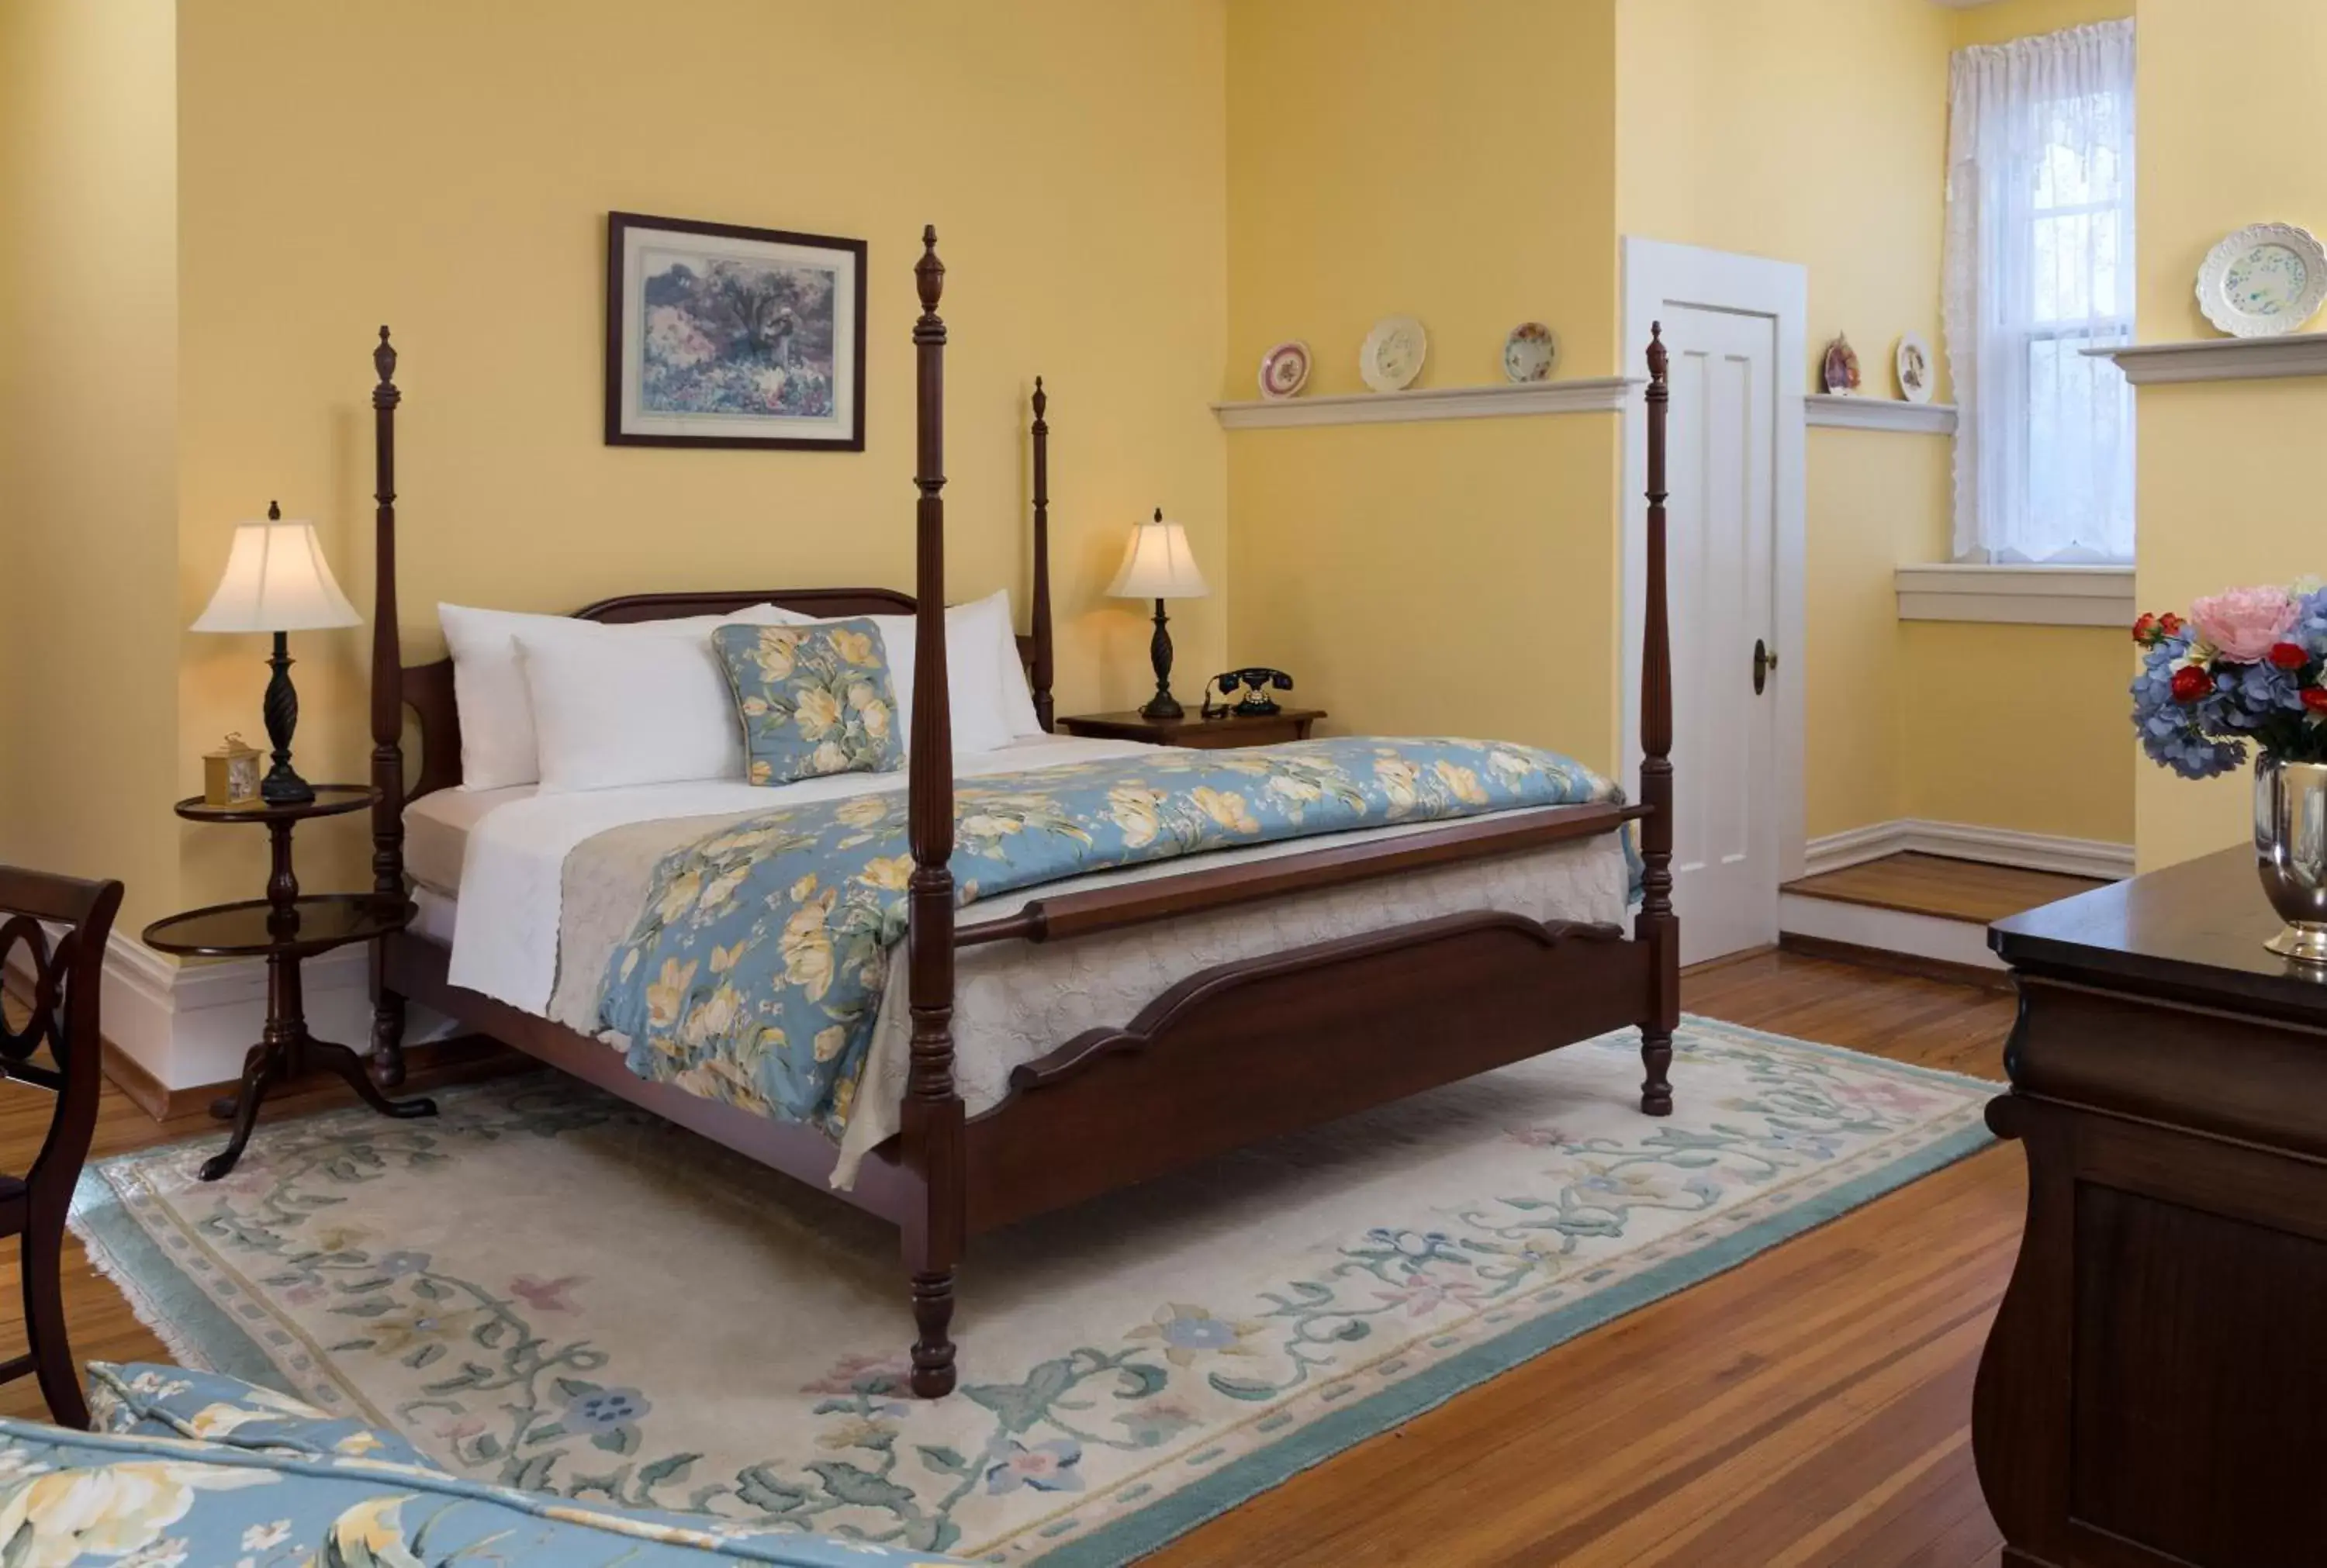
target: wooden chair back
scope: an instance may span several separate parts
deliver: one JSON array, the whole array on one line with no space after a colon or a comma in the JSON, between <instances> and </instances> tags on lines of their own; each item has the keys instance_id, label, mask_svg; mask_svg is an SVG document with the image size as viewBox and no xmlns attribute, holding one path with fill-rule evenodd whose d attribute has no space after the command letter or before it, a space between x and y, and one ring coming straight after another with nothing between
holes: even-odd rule
<instances>
[{"instance_id":1,"label":"wooden chair back","mask_svg":"<svg viewBox=\"0 0 2327 1568\"><path fill-rule=\"evenodd\" d=\"M19 1236L29 1352L0 1364L0 1382L36 1375L53 1417L63 1425L86 1428L89 1418L64 1327L61 1297L61 1251L67 1212L93 1137L101 1083L100 998L106 947L124 893L119 881L90 882L0 865L0 968L24 1010L21 1025L0 1011L0 1077L50 1091L55 1097L46 1134L26 1174L0 1174L0 1236Z\"/></svg>"}]
</instances>

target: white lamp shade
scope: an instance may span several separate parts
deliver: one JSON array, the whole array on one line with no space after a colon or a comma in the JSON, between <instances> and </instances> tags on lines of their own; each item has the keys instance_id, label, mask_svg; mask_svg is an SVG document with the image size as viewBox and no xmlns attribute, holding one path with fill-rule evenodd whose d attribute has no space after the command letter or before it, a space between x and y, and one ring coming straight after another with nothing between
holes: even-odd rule
<instances>
[{"instance_id":1,"label":"white lamp shade","mask_svg":"<svg viewBox=\"0 0 2327 1568\"><path fill-rule=\"evenodd\" d=\"M1107 592L1108 595L1142 600L1205 597L1209 589L1195 562L1182 524L1164 520L1159 510L1154 520L1137 526L1127 548L1122 565Z\"/></svg>"},{"instance_id":2,"label":"white lamp shade","mask_svg":"<svg viewBox=\"0 0 2327 1568\"><path fill-rule=\"evenodd\" d=\"M225 572L216 593L191 630L208 632L270 632L347 627L360 624L360 617L336 583L312 524L304 520L243 523L237 527Z\"/></svg>"}]
</instances>

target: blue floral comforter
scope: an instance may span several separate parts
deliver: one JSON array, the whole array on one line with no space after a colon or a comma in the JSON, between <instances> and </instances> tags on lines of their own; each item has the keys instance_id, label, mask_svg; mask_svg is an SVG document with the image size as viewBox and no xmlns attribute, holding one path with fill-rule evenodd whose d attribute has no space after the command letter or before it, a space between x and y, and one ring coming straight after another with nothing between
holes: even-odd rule
<instances>
[{"instance_id":1,"label":"blue floral comforter","mask_svg":"<svg viewBox=\"0 0 2327 1568\"><path fill-rule=\"evenodd\" d=\"M869 1049L892 948L905 935L910 856L904 794L894 792L775 808L667 855L656 867L637 923L610 956L597 996L597 1024L628 1037L631 1071L772 1117L813 1123L836 1134L845 1126ZM1513 744L1449 739L1341 738L1230 752L1176 751L984 778L957 788L954 872L960 903L1088 873L1204 852L1407 822L1617 799L1616 787L1568 758Z\"/></svg>"},{"instance_id":2,"label":"blue floral comforter","mask_svg":"<svg viewBox=\"0 0 2327 1568\"><path fill-rule=\"evenodd\" d=\"M733 1527L712 1519L594 1505L453 1478L404 1444L269 1390L213 1374L164 1366L89 1364L93 1433L0 1417L0 1563L23 1568L105 1563L112 1568L739 1568L745 1563L801 1568L941 1568L960 1559L855 1540Z\"/></svg>"}]
</instances>

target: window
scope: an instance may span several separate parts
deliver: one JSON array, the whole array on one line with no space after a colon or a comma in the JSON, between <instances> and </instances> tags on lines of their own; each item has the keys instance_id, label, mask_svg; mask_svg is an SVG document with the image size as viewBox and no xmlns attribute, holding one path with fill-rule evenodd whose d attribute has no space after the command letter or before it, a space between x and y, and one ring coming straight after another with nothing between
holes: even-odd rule
<instances>
[{"instance_id":1,"label":"window","mask_svg":"<svg viewBox=\"0 0 2327 1568\"><path fill-rule=\"evenodd\" d=\"M2130 562L2134 550L2134 408L2131 390L2114 362L2082 350L2128 344L2133 340L2134 25L2129 20L1958 51L1952 60L1943 315L1959 412L1955 455L1954 550L1958 560L2001 562Z\"/></svg>"}]
</instances>

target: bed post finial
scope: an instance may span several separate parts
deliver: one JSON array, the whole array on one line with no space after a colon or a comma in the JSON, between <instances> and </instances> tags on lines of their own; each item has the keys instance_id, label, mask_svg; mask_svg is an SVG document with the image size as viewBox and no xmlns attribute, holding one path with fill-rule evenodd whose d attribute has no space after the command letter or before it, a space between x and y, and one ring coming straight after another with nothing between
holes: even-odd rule
<instances>
[{"instance_id":1,"label":"bed post finial","mask_svg":"<svg viewBox=\"0 0 2327 1568\"><path fill-rule=\"evenodd\" d=\"M1052 692L1054 667L1050 572L1047 396L1042 376L1037 375L1032 399L1033 418L1032 428L1033 534L1033 589L1030 626L1033 650L1032 663L1032 694L1038 723L1046 733L1054 730L1054 701Z\"/></svg>"},{"instance_id":2,"label":"bed post finial","mask_svg":"<svg viewBox=\"0 0 2327 1568\"><path fill-rule=\"evenodd\" d=\"M398 356L384 323L371 355L378 379L370 398L375 415L375 557L370 685L371 784L378 795L372 807L374 897L383 903L400 908L407 898L404 862L401 658L397 600L394 459L395 416L403 395L393 380ZM401 1046L406 1013L405 998L387 985L384 943L372 947L374 1012L371 1047L373 1073L380 1083L393 1087L406 1078Z\"/></svg>"},{"instance_id":3,"label":"bed post finial","mask_svg":"<svg viewBox=\"0 0 2327 1568\"><path fill-rule=\"evenodd\" d=\"M1641 689L1640 803L1649 812L1641 820L1642 895L1634 937L1649 948L1652 991L1651 1016L1640 1021L1644 1069L1640 1107L1648 1115L1669 1115L1673 1103L1668 1071L1679 1009L1679 932L1671 901L1674 792L1672 764L1672 670L1668 628L1666 446L1669 395L1668 352L1661 341L1660 322L1654 322L1647 353L1649 378L1646 392L1646 558Z\"/></svg>"},{"instance_id":4,"label":"bed post finial","mask_svg":"<svg viewBox=\"0 0 2327 1568\"><path fill-rule=\"evenodd\" d=\"M933 225L925 225L923 236L924 253L914 267L918 294L927 320L935 321L934 313L942 294L946 268L937 254L937 234ZM941 321L936 321L941 341L943 324ZM915 341L920 342L920 331L917 323Z\"/></svg>"},{"instance_id":5,"label":"bed post finial","mask_svg":"<svg viewBox=\"0 0 2327 1568\"><path fill-rule=\"evenodd\" d=\"M933 225L924 229L924 253L913 270L922 311L912 330L917 368L917 539L915 681L909 765L909 835L914 867L909 882L909 972L912 1035L901 1128L906 1168L922 1183L922 1203L909 1205L901 1230L918 1334L911 1349L911 1389L920 1398L941 1397L956 1386L955 1348L949 1336L955 1267L963 1246L967 1219L964 1107L955 1084L953 1035L955 883L949 866L954 847L954 787L946 647L943 438L943 359L948 331L936 312L945 275Z\"/></svg>"}]
</instances>

